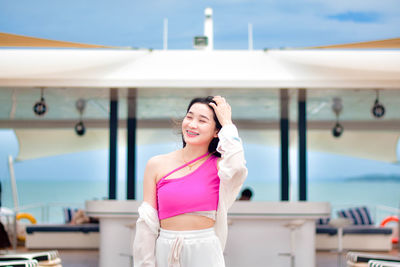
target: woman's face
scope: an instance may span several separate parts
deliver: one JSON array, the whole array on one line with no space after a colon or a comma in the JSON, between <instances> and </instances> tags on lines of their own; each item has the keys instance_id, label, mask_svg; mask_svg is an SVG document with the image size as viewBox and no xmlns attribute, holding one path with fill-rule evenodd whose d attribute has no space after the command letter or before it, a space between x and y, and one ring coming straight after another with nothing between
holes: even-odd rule
<instances>
[{"instance_id":1,"label":"woman's face","mask_svg":"<svg viewBox=\"0 0 400 267\"><path fill-rule=\"evenodd\" d=\"M201 103L196 103L191 106L182 123L182 131L184 139L186 144L197 145L209 145L209 144L213 138L217 137L218 130L216 127L216 122L214 121L213 112L209 106L205 104Z\"/></svg>"}]
</instances>

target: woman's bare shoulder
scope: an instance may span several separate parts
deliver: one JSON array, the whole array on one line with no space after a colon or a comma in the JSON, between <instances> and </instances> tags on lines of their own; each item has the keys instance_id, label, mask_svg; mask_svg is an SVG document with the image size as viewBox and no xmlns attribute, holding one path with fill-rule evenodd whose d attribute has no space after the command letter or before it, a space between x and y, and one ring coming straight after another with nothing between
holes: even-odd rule
<instances>
[{"instance_id":1,"label":"woman's bare shoulder","mask_svg":"<svg viewBox=\"0 0 400 267\"><path fill-rule=\"evenodd\" d=\"M166 163L176 158L176 155L177 151L174 151L169 153L157 155L150 158L147 163L147 166L154 168L156 167L165 166Z\"/></svg>"},{"instance_id":2,"label":"woman's bare shoulder","mask_svg":"<svg viewBox=\"0 0 400 267\"><path fill-rule=\"evenodd\" d=\"M153 157L149 159L146 166L146 170L148 170L148 173L152 173L151 177L154 177L156 183L162 178L169 169L168 165L169 166L173 163L176 158L176 151L175 151L165 154L161 154Z\"/></svg>"}]
</instances>

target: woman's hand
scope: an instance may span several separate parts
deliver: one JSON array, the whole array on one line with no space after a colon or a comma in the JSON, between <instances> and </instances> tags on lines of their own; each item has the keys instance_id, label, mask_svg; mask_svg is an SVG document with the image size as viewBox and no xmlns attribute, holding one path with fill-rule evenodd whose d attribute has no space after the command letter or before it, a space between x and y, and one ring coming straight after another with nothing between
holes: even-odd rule
<instances>
[{"instance_id":1,"label":"woman's hand","mask_svg":"<svg viewBox=\"0 0 400 267\"><path fill-rule=\"evenodd\" d=\"M214 110L216 114L218 120L222 126L229 125L227 124L232 124L232 117L231 108L230 106L223 97L219 96L216 96L212 99L217 103L209 103L209 104Z\"/></svg>"}]
</instances>

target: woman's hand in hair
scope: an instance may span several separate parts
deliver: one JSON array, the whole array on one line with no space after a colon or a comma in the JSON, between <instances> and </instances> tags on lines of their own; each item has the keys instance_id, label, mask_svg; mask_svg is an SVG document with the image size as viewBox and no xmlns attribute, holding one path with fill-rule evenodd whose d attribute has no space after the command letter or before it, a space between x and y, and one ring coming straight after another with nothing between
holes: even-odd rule
<instances>
[{"instance_id":1,"label":"woman's hand in hair","mask_svg":"<svg viewBox=\"0 0 400 267\"><path fill-rule=\"evenodd\" d=\"M220 96L216 96L212 99L216 102L214 103L209 103L209 105L213 108L220 123L223 126L230 124L232 124L232 119L231 106L226 102L225 98L224 98Z\"/></svg>"}]
</instances>

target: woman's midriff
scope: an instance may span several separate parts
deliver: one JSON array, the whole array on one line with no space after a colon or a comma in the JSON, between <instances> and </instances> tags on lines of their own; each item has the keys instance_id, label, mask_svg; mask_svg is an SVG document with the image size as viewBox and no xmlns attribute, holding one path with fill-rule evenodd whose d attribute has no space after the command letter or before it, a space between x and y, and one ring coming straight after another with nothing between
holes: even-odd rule
<instances>
[{"instance_id":1,"label":"woman's midriff","mask_svg":"<svg viewBox=\"0 0 400 267\"><path fill-rule=\"evenodd\" d=\"M214 226L215 221L210 218L204 216L198 215L186 214L182 214L176 216L161 220L160 225L161 223L161 228L165 229L166 230L183 231L192 230L200 230L210 228Z\"/></svg>"}]
</instances>

